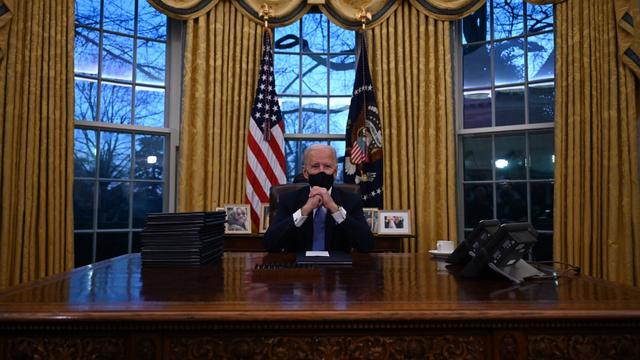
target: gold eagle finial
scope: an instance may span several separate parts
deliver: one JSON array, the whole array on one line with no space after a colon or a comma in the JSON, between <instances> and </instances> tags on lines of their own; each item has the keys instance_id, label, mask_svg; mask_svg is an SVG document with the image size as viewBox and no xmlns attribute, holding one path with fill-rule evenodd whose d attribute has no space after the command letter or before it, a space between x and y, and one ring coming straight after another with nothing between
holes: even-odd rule
<instances>
[{"instance_id":1,"label":"gold eagle finial","mask_svg":"<svg viewBox=\"0 0 640 360\"><path fill-rule=\"evenodd\" d=\"M360 11L357 14L357 18L361 21L363 31L366 27L366 23L371 21L372 17L372 16L371 12L368 12L365 7L362 7Z\"/></svg>"},{"instance_id":2,"label":"gold eagle finial","mask_svg":"<svg viewBox=\"0 0 640 360\"><path fill-rule=\"evenodd\" d=\"M273 11L270 5L263 3L263 5L261 7L260 16L264 21L264 26L267 27L268 27L268 21L270 17L270 16Z\"/></svg>"}]
</instances>

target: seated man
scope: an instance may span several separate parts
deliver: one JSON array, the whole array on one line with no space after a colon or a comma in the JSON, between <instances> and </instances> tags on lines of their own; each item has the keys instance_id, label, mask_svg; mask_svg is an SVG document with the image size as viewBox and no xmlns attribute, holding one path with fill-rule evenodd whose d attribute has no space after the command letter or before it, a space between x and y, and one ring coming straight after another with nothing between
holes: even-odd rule
<instances>
[{"instance_id":1,"label":"seated man","mask_svg":"<svg viewBox=\"0 0 640 360\"><path fill-rule=\"evenodd\" d=\"M280 198L278 208L263 239L265 250L272 252L282 251L293 252L312 250L339 250L349 252L353 249L362 252L370 251L374 245L372 235L364 217L362 201L357 194L345 192L332 185L337 172L337 159L335 149L327 145L316 144L307 148L304 153L304 167L303 174L310 186L284 194Z\"/></svg>"}]
</instances>

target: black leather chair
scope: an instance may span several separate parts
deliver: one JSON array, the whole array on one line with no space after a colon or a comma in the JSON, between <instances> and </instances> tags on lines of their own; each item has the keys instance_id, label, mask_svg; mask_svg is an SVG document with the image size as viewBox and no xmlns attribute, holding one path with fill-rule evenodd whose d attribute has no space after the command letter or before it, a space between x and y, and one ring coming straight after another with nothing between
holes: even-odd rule
<instances>
[{"instance_id":1,"label":"black leather chair","mask_svg":"<svg viewBox=\"0 0 640 360\"><path fill-rule=\"evenodd\" d=\"M291 191L297 190L305 186L308 186L308 183L291 183L275 185L271 187L269 197L269 205L270 203L269 212L269 216L271 220L275 213L278 206L279 199L281 195ZM334 184L333 186L347 192L352 192L360 195L360 188L358 184Z\"/></svg>"}]
</instances>

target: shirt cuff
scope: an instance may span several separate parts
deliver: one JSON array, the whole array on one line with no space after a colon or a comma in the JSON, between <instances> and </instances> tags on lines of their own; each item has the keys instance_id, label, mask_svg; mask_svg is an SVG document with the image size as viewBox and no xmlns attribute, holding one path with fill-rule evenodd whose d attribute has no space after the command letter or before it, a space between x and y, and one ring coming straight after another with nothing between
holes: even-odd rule
<instances>
[{"instance_id":1,"label":"shirt cuff","mask_svg":"<svg viewBox=\"0 0 640 360\"><path fill-rule=\"evenodd\" d=\"M342 207L340 206L336 212L331 214L337 224L339 224L343 222L346 218L347 212L346 214L346 210Z\"/></svg>"},{"instance_id":2,"label":"shirt cuff","mask_svg":"<svg viewBox=\"0 0 640 360\"><path fill-rule=\"evenodd\" d=\"M307 218L307 216L303 216L301 212L301 209L299 209L293 214L293 218L294 224L296 227L301 227L304 223Z\"/></svg>"}]
</instances>

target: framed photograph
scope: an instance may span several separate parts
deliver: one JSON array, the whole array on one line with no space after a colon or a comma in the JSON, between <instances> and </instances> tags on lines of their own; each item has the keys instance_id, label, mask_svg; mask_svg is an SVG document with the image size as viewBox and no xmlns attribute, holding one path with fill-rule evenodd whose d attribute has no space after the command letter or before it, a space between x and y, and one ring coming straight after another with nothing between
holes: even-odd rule
<instances>
[{"instance_id":1,"label":"framed photograph","mask_svg":"<svg viewBox=\"0 0 640 360\"><path fill-rule=\"evenodd\" d=\"M363 208L364 215L372 233L377 233L378 229L378 209L376 208Z\"/></svg>"},{"instance_id":2,"label":"framed photograph","mask_svg":"<svg viewBox=\"0 0 640 360\"><path fill-rule=\"evenodd\" d=\"M411 225L410 210L379 210L378 223L378 233L381 234L407 235L411 235Z\"/></svg>"},{"instance_id":3,"label":"framed photograph","mask_svg":"<svg viewBox=\"0 0 640 360\"><path fill-rule=\"evenodd\" d=\"M269 203L261 203L260 217L260 221L259 232L261 233L265 233L269 226L269 219L270 221L269 214L270 208Z\"/></svg>"},{"instance_id":4,"label":"framed photograph","mask_svg":"<svg viewBox=\"0 0 640 360\"><path fill-rule=\"evenodd\" d=\"M227 221L225 225L225 233L230 234L234 234L251 233L250 209L248 204L225 204L224 208L226 212Z\"/></svg>"}]
</instances>

